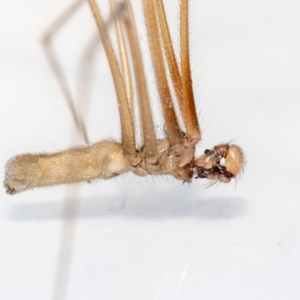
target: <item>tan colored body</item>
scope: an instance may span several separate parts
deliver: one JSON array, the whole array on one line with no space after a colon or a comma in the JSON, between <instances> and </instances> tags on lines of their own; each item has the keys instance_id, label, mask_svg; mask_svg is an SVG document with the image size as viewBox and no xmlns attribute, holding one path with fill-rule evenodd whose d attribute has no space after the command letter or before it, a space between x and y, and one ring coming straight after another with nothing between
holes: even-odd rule
<instances>
[{"instance_id":1,"label":"tan colored body","mask_svg":"<svg viewBox=\"0 0 300 300\"><path fill-rule=\"evenodd\" d=\"M65 184L76 183L84 181L88 181L99 178L104 179L108 179L129 171L129 166L123 158L122 144L112 141L102 141L90 146L73 148L52 154L27 154L19 155L10 159L6 165L5 176L5 180L4 184L8 193L12 194L37 187L44 186L51 186L61 184Z\"/></svg>"},{"instance_id":2,"label":"tan colored body","mask_svg":"<svg viewBox=\"0 0 300 300\"><path fill-rule=\"evenodd\" d=\"M89 146L71 148L60 152L49 154L24 154L13 157L7 162L5 170L5 179L4 183L7 193L13 194L37 187L76 183L98 179L108 179L130 171L139 176L154 175L172 175L181 180L190 181L189 170L189 164L179 168L180 157L168 156L169 142L167 138L165 139L157 140L159 163L153 165L149 168L145 161L144 154L144 146L137 152L140 162L137 166L130 166L123 154L122 144L114 141L101 141Z\"/></svg>"}]
</instances>

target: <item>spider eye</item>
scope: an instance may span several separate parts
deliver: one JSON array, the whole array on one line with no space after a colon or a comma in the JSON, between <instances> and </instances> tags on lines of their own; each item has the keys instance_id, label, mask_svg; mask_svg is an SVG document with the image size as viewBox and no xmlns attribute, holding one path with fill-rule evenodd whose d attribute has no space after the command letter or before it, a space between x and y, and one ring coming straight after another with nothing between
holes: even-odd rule
<instances>
[{"instance_id":1,"label":"spider eye","mask_svg":"<svg viewBox=\"0 0 300 300\"><path fill-rule=\"evenodd\" d=\"M210 151L211 150L208 149L204 150L204 154L208 154Z\"/></svg>"}]
</instances>

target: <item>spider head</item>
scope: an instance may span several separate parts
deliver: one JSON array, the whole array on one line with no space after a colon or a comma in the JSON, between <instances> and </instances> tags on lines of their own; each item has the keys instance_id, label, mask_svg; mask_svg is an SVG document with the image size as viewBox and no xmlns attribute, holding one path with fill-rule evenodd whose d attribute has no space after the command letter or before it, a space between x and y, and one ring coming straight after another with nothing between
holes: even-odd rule
<instances>
[{"instance_id":1,"label":"spider head","mask_svg":"<svg viewBox=\"0 0 300 300\"><path fill-rule=\"evenodd\" d=\"M196 174L196 178L206 178L212 180L221 182L226 183L230 182L232 178L235 178L242 173L244 168L245 162L245 158L242 149L238 146L234 144L223 144L215 146L213 149L204 151L204 154L194 159L194 170Z\"/></svg>"}]
</instances>

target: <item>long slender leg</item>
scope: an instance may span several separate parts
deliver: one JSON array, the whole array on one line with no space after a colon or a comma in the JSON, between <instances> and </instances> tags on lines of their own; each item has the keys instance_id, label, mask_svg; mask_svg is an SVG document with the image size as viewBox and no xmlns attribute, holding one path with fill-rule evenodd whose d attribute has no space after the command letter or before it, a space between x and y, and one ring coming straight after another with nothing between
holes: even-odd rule
<instances>
[{"instance_id":1,"label":"long slender leg","mask_svg":"<svg viewBox=\"0 0 300 300\"><path fill-rule=\"evenodd\" d=\"M130 0L125 0L126 5L127 9L127 18L124 18L124 22L128 40L130 48L134 71L140 112L141 118L143 141L144 145L144 149L146 160L146 164L155 165L158 160L158 156L156 139L151 111L148 91L141 52L135 24L131 5Z\"/></svg>"},{"instance_id":2,"label":"long slender leg","mask_svg":"<svg viewBox=\"0 0 300 300\"><path fill-rule=\"evenodd\" d=\"M134 128L132 118L130 112L126 90L117 59L110 40L106 30L105 24L101 15L99 8L94 0L89 0L89 3L98 27L100 35L109 63L114 83L118 101L122 132L122 144L124 157L129 161L131 165L137 165L141 162L136 152Z\"/></svg>"},{"instance_id":3,"label":"long slender leg","mask_svg":"<svg viewBox=\"0 0 300 300\"><path fill-rule=\"evenodd\" d=\"M76 226L76 219L79 203L79 196L80 188L76 186L67 189L63 209L63 220L60 236L59 249L57 258L56 275L55 273L54 288L52 298L56 300L61 299L65 299L67 290L71 265L71 261L74 244L74 233ZM74 14L83 2L82 0L73 3L60 17L56 19L52 26L48 30L43 39L47 56L55 76L71 111L77 130L85 142L88 143L88 137L83 120L75 106L74 100L66 78L60 64L57 56L51 46L52 39L61 28ZM80 101L81 99L87 108L88 102L88 90L86 83L90 77L90 73L97 44L99 44L99 38L97 34L97 41L94 36L92 41L84 53L80 66L78 85L79 89L76 93ZM112 20L109 20L105 23L109 26ZM84 76L84 80L82 80L82 76Z\"/></svg>"},{"instance_id":4,"label":"long slender leg","mask_svg":"<svg viewBox=\"0 0 300 300\"><path fill-rule=\"evenodd\" d=\"M79 203L79 199L78 197L79 191L77 186L72 188L68 188L64 201L63 210L63 222L61 226L59 246L57 257L56 268L54 280L53 294L52 298L56 300L59 299L63 300L66 296L71 266L71 261L74 243L74 233L76 226L76 219ZM77 130L87 144L88 142L88 135L82 118L76 109L73 97L67 81L58 59L51 45L52 38L80 7L83 2L82 0L75 2L60 16L55 21L44 36L43 40L46 54L51 67L70 110ZM78 190L75 193L74 189Z\"/></svg>"},{"instance_id":5,"label":"long slender leg","mask_svg":"<svg viewBox=\"0 0 300 300\"><path fill-rule=\"evenodd\" d=\"M63 216L64 220L62 226L60 234L59 249L57 256L56 270L54 280L53 294L52 298L56 300L61 299L61 300L65 299L71 266L71 260L74 243L74 231L76 227L76 219L79 199L78 196L79 191L74 193L74 188L69 190L69 187L64 201L63 212ZM43 43L48 60L69 108L72 114L74 122L78 132L86 143L88 143L88 135L82 118L75 107L74 100L72 94L65 76L58 59L51 45L52 38L60 29L80 7L83 2L84 1L80 0L74 2L69 8L65 10L63 14L57 18L44 36ZM70 220L66 217L72 216Z\"/></svg>"},{"instance_id":6,"label":"long slender leg","mask_svg":"<svg viewBox=\"0 0 300 300\"><path fill-rule=\"evenodd\" d=\"M158 88L163 111L167 133L170 144L170 155L177 153L181 149L182 145L182 137L181 132L176 116L174 106L172 100L165 69L161 43L157 21L157 17L154 0L144 0L143 2L144 12L148 35L149 42L152 58L155 74L157 84Z\"/></svg>"},{"instance_id":7,"label":"long slender leg","mask_svg":"<svg viewBox=\"0 0 300 300\"><path fill-rule=\"evenodd\" d=\"M88 137L84 122L82 118L76 109L74 102L74 97L73 97L65 75L59 62L59 60L53 49L51 44L52 38L62 27L69 19L80 7L84 2L84 0L77 0L69 7L54 21L52 25L44 35L43 40L46 55L51 67L66 101L69 108L71 112L77 129L81 136L83 136L84 141L88 144Z\"/></svg>"},{"instance_id":8,"label":"long slender leg","mask_svg":"<svg viewBox=\"0 0 300 300\"><path fill-rule=\"evenodd\" d=\"M165 52L167 64L179 104L180 109L184 120L186 133L184 141L184 148L181 153L181 158L178 164L179 167L183 167L191 162L194 156L195 150L195 146L201 138L200 128L198 122L195 106L193 91L192 87L190 66L189 51L188 13L188 0L181 0L180 15L181 22L180 26L181 42L181 77L179 72L177 62L174 53L170 36L169 29L165 14L164 7L162 0L156 0L156 7L160 26L160 30Z\"/></svg>"},{"instance_id":9,"label":"long slender leg","mask_svg":"<svg viewBox=\"0 0 300 300\"><path fill-rule=\"evenodd\" d=\"M171 40L162 0L156 0L157 9L161 33L171 77L179 103L185 123L187 135L188 135L190 140L193 140L196 144L201 138L201 134L195 107L194 95L193 93L189 52L189 31L188 4L189 0L182 0L180 10L180 19L181 55L181 77L180 75Z\"/></svg>"},{"instance_id":10,"label":"long slender leg","mask_svg":"<svg viewBox=\"0 0 300 300\"><path fill-rule=\"evenodd\" d=\"M112 13L115 23L117 38L119 51L121 70L123 77L124 82L127 95L128 101L129 106L133 122L135 120L134 116L133 97L133 90L132 81L129 62L128 54L128 50L125 43L125 38L121 22L125 16L122 15L126 14L126 9L124 3L120 3L117 8L115 0L110 0L110 4Z\"/></svg>"},{"instance_id":11,"label":"long slender leg","mask_svg":"<svg viewBox=\"0 0 300 300\"><path fill-rule=\"evenodd\" d=\"M180 33L181 41L180 39L181 47L181 66L182 82L184 105L184 113L186 121L186 129L188 137L192 144L196 145L200 139L201 141L201 134L197 116L196 111L193 91L191 73L189 51L189 33L188 4L189 0L181 0L180 17Z\"/></svg>"},{"instance_id":12,"label":"long slender leg","mask_svg":"<svg viewBox=\"0 0 300 300\"><path fill-rule=\"evenodd\" d=\"M184 115L182 87L182 80L178 64L176 59L172 41L171 39L170 32L166 17L163 1L161 0L156 0L156 6L157 14L159 22L162 39L168 66L170 75L179 105L182 114L181 116L184 121L186 127L185 116Z\"/></svg>"},{"instance_id":13,"label":"long slender leg","mask_svg":"<svg viewBox=\"0 0 300 300\"><path fill-rule=\"evenodd\" d=\"M59 300L63 300L66 296L71 266L76 226L76 222L77 212L79 208L79 199L80 187L76 186L67 189L62 211L63 219L60 232L59 248L57 258L52 299ZM58 58L52 47L52 39L56 34L68 21L80 7L83 2L84 1L80 0L75 2L69 7L56 19L52 25L44 35L43 42L45 50L48 60L69 108L72 114L76 129L76 130L85 142L88 143L88 137L84 121L75 106L74 97L73 97L64 73ZM89 74L89 72L83 72L84 69L89 71L91 65L95 47L95 40L93 40L91 45L85 52L85 56L81 64L81 72L79 72L79 76ZM82 96L86 107L89 98L87 94L87 88L83 89L82 88L82 81L80 77L78 86L81 87L78 92L79 100ZM87 78L85 77L85 83Z\"/></svg>"}]
</instances>

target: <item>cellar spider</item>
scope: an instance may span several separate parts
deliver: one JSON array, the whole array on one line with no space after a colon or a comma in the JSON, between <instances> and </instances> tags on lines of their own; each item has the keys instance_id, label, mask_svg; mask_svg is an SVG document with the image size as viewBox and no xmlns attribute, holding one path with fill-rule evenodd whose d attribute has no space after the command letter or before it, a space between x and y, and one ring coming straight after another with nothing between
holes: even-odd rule
<instances>
[{"instance_id":1,"label":"cellar spider","mask_svg":"<svg viewBox=\"0 0 300 300\"><path fill-rule=\"evenodd\" d=\"M98 28L103 46L108 60L114 83L118 103L121 127L121 142L110 140L103 140L91 145L77 147L54 153L46 154L21 154L10 159L6 164L4 184L7 193L12 195L32 188L91 181L95 179L109 179L130 171L139 176L156 175L170 175L184 182L191 182L195 178L205 178L211 180L211 184L218 182L228 183L242 172L245 161L242 149L238 145L231 143L217 145L199 156L195 156L195 147L202 137L197 116L192 83L189 50L189 35L188 0L181 0L180 13L180 63L176 58L170 36L170 32L162 0L143 0L143 8L145 21L155 77L164 119L166 137L161 139L157 138L155 133L143 62L130 0L124 0L116 4L114 0L110 0L113 21L116 28L119 52L119 58L116 54L107 31L107 26L95 1L89 0L89 4ZM136 124L133 105L133 90L136 90L140 115L141 131L143 146L138 148L136 144L135 128ZM184 127L179 126L179 118L183 119ZM134 86L130 70L134 72L135 84ZM176 96L172 98L171 88ZM175 110L176 104L179 109ZM83 123L81 127L84 132Z\"/></svg>"}]
</instances>

